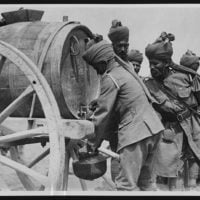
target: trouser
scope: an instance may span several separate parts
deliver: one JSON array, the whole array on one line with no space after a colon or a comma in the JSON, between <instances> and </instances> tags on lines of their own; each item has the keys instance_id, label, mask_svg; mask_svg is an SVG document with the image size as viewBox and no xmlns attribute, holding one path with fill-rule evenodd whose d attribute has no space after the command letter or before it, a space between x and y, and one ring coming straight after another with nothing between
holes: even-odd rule
<instances>
[{"instance_id":1,"label":"trouser","mask_svg":"<svg viewBox=\"0 0 200 200\"><path fill-rule=\"evenodd\" d=\"M184 179L184 186L186 187L190 186L189 187L195 186L195 182L191 182L192 180L196 180L198 177L198 173L199 167L196 161L193 153L188 143L187 139L185 135L184 136L183 134L182 156L183 154L182 158L184 162L184 173L179 173L179 176L176 178L169 179L169 183L171 180L171 184L169 185L171 189L169 190L177 190L181 189L182 186L180 185L178 180L183 179Z\"/></svg>"},{"instance_id":2,"label":"trouser","mask_svg":"<svg viewBox=\"0 0 200 200\"><path fill-rule=\"evenodd\" d=\"M129 191L136 190L155 190L151 187L156 181L156 177L153 171L154 157L157 146L160 138L160 134L157 134L150 137L146 138L139 142L129 145L125 147L119 151L120 157L120 165L119 174L116 176L115 181L116 186L117 190L125 190Z\"/></svg>"},{"instance_id":3,"label":"trouser","mask_svg":"<svg viewBox=\"0 0 200 200\"><path fill-rule=\"evenodd\" d=\"M196 180L198 177L198 171L199 167L195 161L196 160L191 159L187 161L185 161L185 164L184 173L180 174L178 177L174 178L169 178L168 182L169 184L169 190L182 190L185 185L186 189L188 187L196 187ZM188 166L187 164L188 162Z\"/></svg>"},{"instance_id":4,"label":"trouser","mask_svg":"<svg viewBox=\"0 0 200 200\"><path fill-rule=\"evenodd\" d=\"M116 178L120 171L120 165L119 160L115 158L111 158L111 178L113 182L115 182L115 178Z\"/></svg>"},{"instance_id":5,"label":"trouser","mask_svg":"<svg viewBox=\"0 0 200 200\"><path fill-rule=\"evenodd\" d=\"M115 182L115 178L119 173L120 165L119 160L115 158L111 158L111 178L113 182ZM112 151L116 152L117 150L118 139L117 134L118 136L118 131L114 131L112 135L112 138L111 136L109 141L110 143L110 147Z\"/></svg>"},{"instance_id":6,"label":"trouser","mask_svg":"<svg viewBox=\"0 0 200 200\"><path fill-rule=\"evenodd\" d=\"M189 160L189 164L188 162L189 166L189 170L188 168L189 172L189 179L197 179L198 177L199 166L198 165L195 161L196 160Z\"/></svg>"}]
</instances>

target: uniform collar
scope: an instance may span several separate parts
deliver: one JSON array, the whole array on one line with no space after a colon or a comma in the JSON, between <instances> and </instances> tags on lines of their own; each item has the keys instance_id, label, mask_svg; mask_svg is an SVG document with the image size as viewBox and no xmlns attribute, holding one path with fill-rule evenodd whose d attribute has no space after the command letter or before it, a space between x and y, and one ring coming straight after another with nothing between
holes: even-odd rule
<instances>
[{"instance_id":1,"label":"uniform collar","mask_svg":"<svg viewBox=\"0 0 200 200\"><path fill-rule=\"evenodd\" d=\"M115 60L111 60L108 64L107 68L106 73L108 73L113 70L111 69L115 69L114 68L119 66L119 65Z\"/></svg>"}]
</instances>

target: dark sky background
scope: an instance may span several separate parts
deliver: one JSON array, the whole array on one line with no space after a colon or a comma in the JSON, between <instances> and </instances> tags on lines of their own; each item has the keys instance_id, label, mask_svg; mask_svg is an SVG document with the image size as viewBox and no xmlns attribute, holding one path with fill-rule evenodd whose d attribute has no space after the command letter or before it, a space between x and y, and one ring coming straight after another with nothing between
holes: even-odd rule
<instances>
[{"instance_id":1,"label":"dark sky background","mask_svg":"<svg viewBox=\"0 0 200 200\"><path fill-rule=\"evenodd\" d=\"M173 43L174 50L173 59L175 62L179 63L180 57L189 49L193 51L200 56L200 4L160 4L149 5L147 4L140 5L134 4L124 4L116 5L118 4L104 5L83 5L79 4L75 5L71 4L62 4L26 5L19 4L17 5L0 5L0 12L15 10L21 7L27 8L44 10L45 12L42 21L61 21L64 15L68 16L70 21L71 20L79 21L90 28L92 32L102 34L108 41L107 35L113 19L117 19L121 20L122 24L128 26L130 30L130 49L135 48L144 53L144 50L148 43L152 43L160 34L163 31L169 32L174 34L176 39ZM148 62L145 55L140 74L145 76L149 75Z\"/></svg>"}]
</instances>

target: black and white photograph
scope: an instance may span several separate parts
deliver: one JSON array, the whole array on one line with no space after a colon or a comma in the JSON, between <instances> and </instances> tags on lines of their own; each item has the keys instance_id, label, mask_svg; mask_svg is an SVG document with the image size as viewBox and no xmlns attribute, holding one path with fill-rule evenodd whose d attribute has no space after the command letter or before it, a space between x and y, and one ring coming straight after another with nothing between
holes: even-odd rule
<instances>
[{"instance_id":1,"label":"black and white photograph","mask_svg":"<svg viewBox=\"0 0 200 200\"><path fill-rule=\"evenodd\" d=\"M109 195L114 196L169 195L200 195L200 35L200 4L16 4L0 4L0 195L59 195L63 196L74 195Z\"/></svg>"}]
</instances>

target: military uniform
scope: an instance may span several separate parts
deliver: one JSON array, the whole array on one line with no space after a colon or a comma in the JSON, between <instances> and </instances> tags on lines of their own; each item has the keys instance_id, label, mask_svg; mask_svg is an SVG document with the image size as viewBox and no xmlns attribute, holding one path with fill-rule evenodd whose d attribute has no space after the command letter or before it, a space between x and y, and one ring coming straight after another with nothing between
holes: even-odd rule
<instances>
[{"instance_id":1,"label":"military uniform","mask_svg":"<svg viewBox=\"0 0 200 200\"><path fill-rule=\"evenodd\" d=\"M184 102L190 107L196 110L198 106L198 104L197 100L194 95L193 90L193 83L191 78L189 74L183 73L176 71L171 71L171 72L165 80L164 85L168 88ZM186 117L186 119L180 121L180 124L187 138L188 142L189 145L192 150L197 158L200 159L200 120L198 116L191 113L189 117Z\"/></svg>"},{"instance_id":2,"label":"military uniform","mask_svg":"<svg viewBox=\"0 0 200 200\"><path fill-rule=\"evenodd\" d=\"M139 184L140 189L147 189L154 180L152 180L153 164L154 153L156 149L160 134L159 134L164 128L159 118L152 107L149 103L144 91L136 79L127 71L117 63L115 63L108 67L107 73L105 73L101 80L101 92L98 101L98 106L94 114L95 131L99 141L109 138L108 132L104 131L109 127L109 123L113 123L111 122L113 111L118 118L118 140L117 151L120 155L120 171L115 180L116 186L118 190L139 190L138 186Z\"/></svg>"},{"instance_id":3,"label":"military uniform","mask_svg":"<svg viewBox=\"0 0 200 200\"><path fill-rule=\"evenodd\" d=\"M155 107L161 114L163 118L163 122L166 129L170 129L175 134L173 140L169 141L164 140L160 143L156 160L157 165L157 174L161 176L168 177L174 177L178 176L178 173L181 172L184 163L183 159L187 159L184 154L186 152L188 157L188 151L192 150L192 151L197 158L200 158L200 125L199 118L191 113L185 106L170 96L166 94L166 93L158 82L152 78L149 78L144 81L150 92L157 102L157 106L156 104ZM196 108L198 104L196 99L193 93L193 83L190 75L183 73L177 71L171 70L168 75L164 80L163 83L173 94L186 103L191 107ZM188 150L188 144L190 148Z\"/></svg>"}]
</instances>

